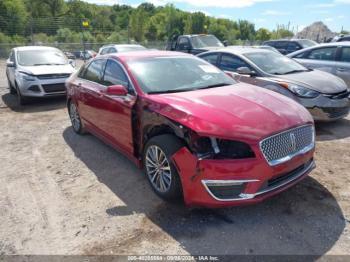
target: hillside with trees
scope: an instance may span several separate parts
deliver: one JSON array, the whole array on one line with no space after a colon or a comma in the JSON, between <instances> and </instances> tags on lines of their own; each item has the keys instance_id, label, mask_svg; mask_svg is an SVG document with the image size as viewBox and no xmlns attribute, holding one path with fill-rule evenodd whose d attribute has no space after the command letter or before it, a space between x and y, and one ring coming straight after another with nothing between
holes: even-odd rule
<instances>
[{"instance_id":1,"label":"hillside with trees","mask_svg":"<svg viewBox=\"0 0 350 262\"><path fill-rule=\"evenodd\" d=\"M276 30L270 31L265 28L256 29L254 23L246 20L234 20L211 17L201 12L188 12L177 9L174 5L156 6L150 3L143 3L136 7L125 5L115 5L111 6L91 4L80 0L0 0L0 44L61 43L81 43L82 41L90 43L119 43L138 42L150 46L154 43L163 43L174 34L198 34L203 33L214 34L221 40L226 40L231 44L242 44L260 42L271 39L293 37L293 32L286 26L278 25ZM87 27L82 26L84 21L88 23Z\"/></svg>"}]
</instances>

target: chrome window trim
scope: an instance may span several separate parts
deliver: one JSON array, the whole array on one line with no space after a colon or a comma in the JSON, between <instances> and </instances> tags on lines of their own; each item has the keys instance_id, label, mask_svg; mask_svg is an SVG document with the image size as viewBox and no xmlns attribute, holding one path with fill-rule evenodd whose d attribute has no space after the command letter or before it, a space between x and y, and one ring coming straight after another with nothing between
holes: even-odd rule
<instances>
[{"instance_id":1,"label":"chrome window trim","mask_svg":"<svg viewBox=\"0 0 350 262\"><path fill-rule=\"evenodd\" d=\"M259 142L259 147L262 154L267 162L270 166L275 166L281 164L290 160L299 155L307 153L315 147L315 129L314 125L310 124L306 124L308 125L304 125L300 126L290 129L284 131L268 137L264 139ZM262 143L267 140L282 134L287 133L300 128L307 127L309 126L312 127L313 134L312 138L312 142L311 144L296 152L279 159L268 161L262 149Z\"/></svg>"}]
</instances>

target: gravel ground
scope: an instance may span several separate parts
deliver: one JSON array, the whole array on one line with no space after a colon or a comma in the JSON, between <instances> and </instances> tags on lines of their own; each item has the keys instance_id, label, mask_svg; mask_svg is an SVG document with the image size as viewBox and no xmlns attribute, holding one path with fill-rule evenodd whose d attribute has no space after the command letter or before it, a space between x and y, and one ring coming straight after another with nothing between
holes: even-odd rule
<instances>
[{"instance_id":1,"label":"gravel ground","mask_svg":"<svg viewBox=\"0 0 350 262\"><path fill-rule=\"evenodd\" d=\"M15 96L8 94L4 61L0 61L0 162L0 254L186 254L270 254L310 254L320 256L327 254L349 254L350 246L350 118L331 123L317 125L317 144L316 159L317 167L308 178L289 190L259 205L215 210L189 209L180 204L168 204L156 197L141 172L123 156L91 135L79 136L72 131L63 99L38 100L24 107L18 107Z\"/></svg>"}]
</instances>

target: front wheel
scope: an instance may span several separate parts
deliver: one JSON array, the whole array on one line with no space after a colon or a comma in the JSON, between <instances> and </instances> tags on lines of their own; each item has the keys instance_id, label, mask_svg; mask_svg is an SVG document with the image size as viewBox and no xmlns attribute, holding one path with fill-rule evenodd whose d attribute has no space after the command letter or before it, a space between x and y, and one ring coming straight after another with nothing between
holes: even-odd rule
<instances>
[{"instance_id":1,"label":"front wheel","mask_svg":"<svg viewBox=\"0 0 350 262\"><path fill-rule=\"evenodd\" d=\"M175 136L166 134L167 135L162 135L151 138L147 143L144 150L143 156L143 160L144 170L151 185L156 194L162 198L168 200L179 199L182 195L182 190L181 181L176 169L173 163L172 164L171 156L179 150L183 145L180 139L176 138Z\"/></svg>"}]
</instances>

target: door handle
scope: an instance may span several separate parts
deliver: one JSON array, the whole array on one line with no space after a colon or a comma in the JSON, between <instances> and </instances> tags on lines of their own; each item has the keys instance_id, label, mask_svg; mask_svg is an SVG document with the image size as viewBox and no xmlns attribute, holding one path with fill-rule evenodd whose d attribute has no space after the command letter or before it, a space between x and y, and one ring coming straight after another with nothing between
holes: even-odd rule
<instances>
[{"instance_id":1,"label":"door handle","mask_svg":"<svg viewBox=\"0 0 350 262\"><path fill-rule=\"evenodd\" d=\"M337 71L343 72L346 71L346 68L337 68Z\"/></svg>"}]
</instances>

